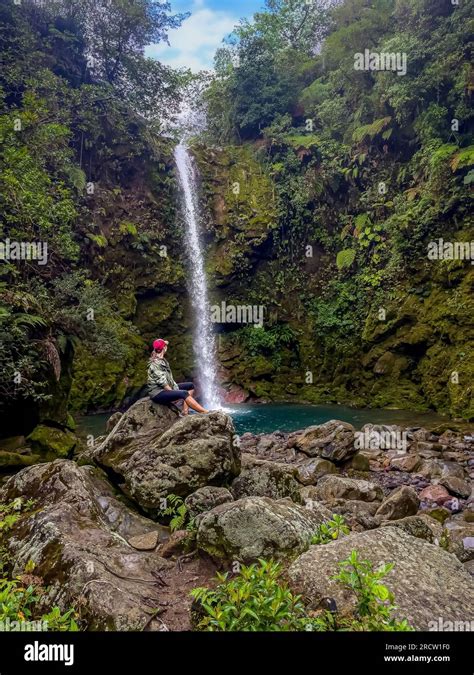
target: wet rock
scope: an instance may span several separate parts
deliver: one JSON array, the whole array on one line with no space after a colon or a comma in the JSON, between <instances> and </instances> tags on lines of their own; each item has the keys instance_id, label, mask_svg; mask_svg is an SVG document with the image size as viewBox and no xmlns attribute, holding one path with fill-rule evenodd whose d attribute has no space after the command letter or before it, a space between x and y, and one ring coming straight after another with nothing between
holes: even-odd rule
<instances>
[{"instance_id":1,"label":"wet rock","mask_svg":"<svg viewBox=\"0 0 474 675\"><path fill-rule=\"evenodd\" d=\"M356 449L354 446L354 434L355 430L353 426L347 423L336 420L331 420L322 425L307 428L300 437L296 440L295 445L298 450L312 457L318 456L336 463L342 462L356 453Z\"/></svg>"},{"instance_id":2,"label":"wet rock","mask_svg":"<svg viewBox=\"0 0 474 675\"><path fill-rule=\"evenodd\" d=\"M307 549L317 526L323 521L318 512L295 504L289 499L275 501L266 497L247 497L237 501L219 506L203 515L199 523L197 534L197 547L213 556L230 560L237 560L246 563L262 558L280 558L291 557Z\"/></svg>"},{"instance_id":3,"label":"wet rock","mask_svg":"<svg viewBox=\"0 0 474 675\"><path fill-rule=\"evenodd\" d=\"M404 532L401 528L390 526L350 535L323 546L313 546L295 560L288 570L290 585L294 592L302 594L310 609L317 610L327 598L334 598L338 611L343 615L353 614L355 603L354 594L348 592L332 578L339 570L339 562L347 558L353 550L357 550L361 559L370 561L376 568L384 563L395 562L394 567L383 582L395 595L396 615L399 619L406 618L418 630L429 630L434 619L439 616L441 607L444 620L464 620L472 615L472 608L474 601L474 581L456 558L439 547Z\"/></svg>"},{"instance_id":4,"label":"wet rock","mask_svg":"<svg viewBox=\"0 0 474 675\"><path fill-rule=\"evenodd\" d=\"M395 520L415 515L418 510L420 502L418 496L413 488L406 486L401 486L387 497L377 511L375 515L386 520Z\"/></svg>"},{"instance_id":5,"label":"wet rock","mask_svg":"<svg viewBox=\"0 0 474 675\"><path fill-rule=\"evenodd\" d=\"M123 489L144 510L154 517L161 512L161 499L171 494L185 497L199 488L209 484L218 485L236 476L240 469L240 453L234 442L235 431L230 417L218 411L207 415L191 415L181 419L169 408L151 403L150 399L142 399L132 406L123 416L106 439L96 450L94 456L96 463L107 469L112 469L115 475L123 479Z\"/></svg>"},{"instance_id":6,"label":"wet rock","mask_svg":"<svg viewBox=\"0 0 474 675\"><path fill-rule=\"evenodd\" d=\"M231 492L236 500L247 496L264 496L276 499L288 497L298 502L300 498L299 493L300 486L295 477L295 469L285 464L259 459L249 455L242 455L241 474L231 483Z\"/></svg>"},{"instance_id":7,"label":"wet rock","mask_svg":"<svg viewBox=\"0 0 474 675\"><path fill-rule=\"evenodd\" d=\"M304 461L297 466L296 473L296 477L299 482L304 485L314 485L322 476L337 472L336 466L328 460L317 457L315 458L311 458Z\"/></svg>"},{"instance_id":8,"label":"wet rock","mask_svg":"<svg viewBox=\"0 0 474 675\"><path fill-rule=\"evenodd\" d=\"M160 532L160 526L134 513L113 496L112 488L98 472L90 467L80 467L70 460L57 460L51 463L36 465L23 470L9 479L0 491L0 501L8 502L19 497L35 500L34 510L24 515L4 538L2 542L11 558L15 563L13 573L20 574L31 559L35 564L35 572L50 588L48 600L64 611L73 606L80 607L82 619L90 630L142 630L160 603L159 573L167 568L168 563L155 554L135 550L127 542L126 538L155 530Z\"/></svg>"}]
</instances>

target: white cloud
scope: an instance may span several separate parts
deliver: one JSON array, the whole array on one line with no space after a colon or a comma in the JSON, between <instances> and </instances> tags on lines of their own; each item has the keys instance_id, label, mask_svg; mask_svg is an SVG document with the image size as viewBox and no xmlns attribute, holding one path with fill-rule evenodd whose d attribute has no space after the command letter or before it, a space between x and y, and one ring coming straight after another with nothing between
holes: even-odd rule
<instances>
[{"instance_id":1,"label":"white cloud","mask_svg":"<svg viewBox=\"0 0 474 675\"><path fill-rule=\"evenodd\" d=\"M146 50L147 56L155 58L168 65L175 67L189 67L195 72L200 70L212 68L214 54L216 49L220 46L224 37L229 34L238 22L238 18L225 11L219 10L213 10L205 6L205 0L194 0L194 3L191 16L182 23L181 27L169 32L170 47L165 43L149 45Z\"/></svg>"}]
</instances>

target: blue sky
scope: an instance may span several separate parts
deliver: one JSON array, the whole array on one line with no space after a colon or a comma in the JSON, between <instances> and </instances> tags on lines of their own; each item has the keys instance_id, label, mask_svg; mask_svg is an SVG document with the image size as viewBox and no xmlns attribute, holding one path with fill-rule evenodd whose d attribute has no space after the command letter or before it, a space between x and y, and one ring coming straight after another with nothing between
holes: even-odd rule
<instances>
[{"instance_id":1,"label":"blue sky","mask_svg":"<svg viewBox=\"0 0 474 675\"><path fill-rule=\"evenodd\" d=\"M191 11L191 16L177 29L169 32L170 47L164 43L148 46L145 54L173 67L189 67L195 72L204 69L212 69L213 57L216 48L220 46L223 38L230 33L233 27L241 17L251 17L254 12L262 8L265 0L170 0L173 12L180 12Z\"/></svg>"}]
</instances>

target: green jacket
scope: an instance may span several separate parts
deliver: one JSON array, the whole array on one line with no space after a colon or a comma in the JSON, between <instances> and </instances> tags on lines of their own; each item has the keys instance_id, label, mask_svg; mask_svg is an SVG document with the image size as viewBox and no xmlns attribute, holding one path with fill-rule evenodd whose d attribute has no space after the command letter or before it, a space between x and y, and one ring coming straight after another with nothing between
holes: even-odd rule
<instances>
[{"instance_id":1,"label":"green jacket","mask_svg":"<svg viewBox=\"0 0 474 675\"><path fill-rule=\"evenodd\" d=\"M150 359L148 367L148 393L151 395L155 395L164 389L166 385L175 390L179 388L176 382L174 381L169 363L163 358L157 358L153 359Z\"/></svg>"}]
</instances>

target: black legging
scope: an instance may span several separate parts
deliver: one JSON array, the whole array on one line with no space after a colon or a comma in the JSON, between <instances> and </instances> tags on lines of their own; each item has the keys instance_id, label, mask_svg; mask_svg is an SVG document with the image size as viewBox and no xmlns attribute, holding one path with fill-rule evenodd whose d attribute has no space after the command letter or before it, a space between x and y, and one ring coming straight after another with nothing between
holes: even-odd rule
<instances>
[{"instance_id":1,"label":"black legging","mask_svg":"<svg viewBox=\"0 0 474 675\"><path fill-rule=\"evenodd\" d=\"M184 400L190 395L189 391L194 389L194 384L191 382L186 382L182 383L178 383L179 390L163 390L151 398L153 402L158 403L164 404L173 402L181 399Z\"/></svg>"}]
</instances>

